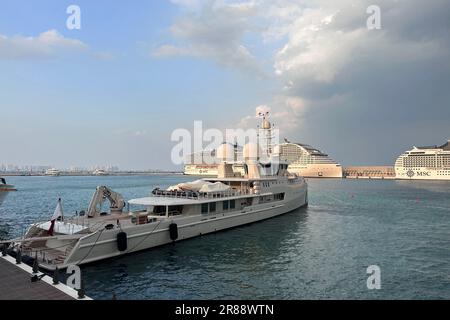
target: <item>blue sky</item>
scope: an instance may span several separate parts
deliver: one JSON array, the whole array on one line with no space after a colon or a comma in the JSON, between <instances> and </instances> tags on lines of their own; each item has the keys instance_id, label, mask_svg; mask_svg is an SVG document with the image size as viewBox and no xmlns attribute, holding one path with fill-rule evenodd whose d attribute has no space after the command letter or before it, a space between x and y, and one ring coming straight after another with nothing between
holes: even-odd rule
<instances>
[{"instance_id":1,"label":"blue sky","mask_svg":"<svg viewBox=\"0 0 450 320\"><path fill-rule=\"evenodd\" d=\"M448 25L449 4L444 1L436 1L426 7L419 1L402 2L380 1L384 24L382 29L371 33L365 27L367 1L361 1L356 7L348 1L336 4L318 0L298 1L212 1L190 0L125 2L100 0L95 1L0 1L0 163L39 164L61 167L111 164L130 169L175 168L170 162L171 132L177 128L192 128L194 120L203 120L207 127L222 128L254 124L255 108L262 106L270 109L284 136L319 147L344 164L392 164L396 156L414 144L439 144L449 138L450 115L448 85L450 80ZM66 9L71 3L81 7L81 30L68 30Z\"/></svg>"}]
</instances>

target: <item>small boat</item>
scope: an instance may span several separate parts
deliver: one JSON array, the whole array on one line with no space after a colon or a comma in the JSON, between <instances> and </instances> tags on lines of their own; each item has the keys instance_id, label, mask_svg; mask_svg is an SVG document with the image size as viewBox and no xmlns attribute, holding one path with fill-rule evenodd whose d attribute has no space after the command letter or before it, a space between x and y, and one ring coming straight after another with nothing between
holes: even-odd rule
<instances>
[{"instance_id":1,"label":"small boat","mask_svg":"<svg viewBox=\"0 0 450 320\"><path fill-rule=\"evenodd\" d=\"M98 176L107 176L108 174L105 170L97 169L93 172L93 175Z\"/></svg>"},{"instance_id":2,"label":"small boat","mask_svg":"<svg viewBox=\"0 0 450 320\"><path fill-rule=\"evenodd\" d=\"M7 184L5 179L4 178L0 178L0 205L1 205L9 192L17 191L13 185Z\"/></svg>"},{"instance_id":3,"label":"small boat","mask_svg":"<svg viewBox=\"0 0 450 320\"><path fill-rule=\"evenodd\" d=\"M58 169L54 168L49 168L51 169L46 170L45 175L48 176L60 176L60 171Z\"/></svg>"}]
</instances>

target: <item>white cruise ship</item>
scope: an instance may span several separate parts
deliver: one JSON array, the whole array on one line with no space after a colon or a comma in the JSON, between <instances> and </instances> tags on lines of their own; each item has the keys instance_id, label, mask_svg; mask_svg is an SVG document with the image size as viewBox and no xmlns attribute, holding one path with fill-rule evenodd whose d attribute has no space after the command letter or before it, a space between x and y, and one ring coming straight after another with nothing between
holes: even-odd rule
<instances>
[{"instance_id":1,"label":"white cruise ship","mask_svg":"<svg viewBox=\"0 0 450 320\"><path fill-rule=\"evenodd\" d=\"M326 154L317 149L305 144L287 142L280 145L282 159L289 163L288 171L306 177L319 177L338 178L342 178L343 174L343 170L341 165L333 160Z\"/></svg>"},{"instance_id":2,"label":"white cruise ship","mask_svg":"<svg viewBox=\"0 0 450 320\"><path fill-rule=\"evenodd\" d=\"M58 169L54 168L49 168L51 169L46 170L45 175L48 176L58 176L60 175L60 171Z\"/></svg>"},{"instance_id":3,"label":"white cruise ship","mask_svg":"<svg viewBox=\"0 0 450 320\"><path fill-rule=\"evenodd\" d=\"M218 175L218 165L214 164L208 165L210 164L186 164L184 167L184 173L185 175L204 176L209 176L214 177Z\"/></svg>"},{"instance_id":4,"label":"white cruise ship","mask_svg":"<svg viewBox=\"0 0 450 320\"><path fill-rule=\"evenodd\" d=\"M218 166L219 160L216 155L218 150L214 150L210 151L206 150L201 152L190 154L186 159L186 163L184 167L184 175L202 176L213 177L217 177L218 173ZM233 149L233 165L232 163L233 171L238 175L244 175L244 168L242 156L242 148L236 145L232 146L230 145Z\"/></svg>"},{"instance_id":5,"label":"white cruise ship","mask_svg":"<svg viewBox=\"0 0 450 320\"><path fill-rule=\"evenodd\" d=\"M407 151L396 159L395 166L396 179L421 180L450 180L450 139L444 145L440 146L414 147L411 150Z\"/></svg>"}]
</instances>

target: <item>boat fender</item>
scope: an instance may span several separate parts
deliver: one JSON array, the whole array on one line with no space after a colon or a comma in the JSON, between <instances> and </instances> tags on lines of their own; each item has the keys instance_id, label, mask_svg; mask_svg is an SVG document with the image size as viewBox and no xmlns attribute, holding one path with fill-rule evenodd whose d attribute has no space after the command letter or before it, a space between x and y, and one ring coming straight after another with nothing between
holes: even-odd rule
<instances>
[{"instance_id":1,"label":"boat fender","mask_svg":"<svg viewBox=\"0 0 450 320\"><path fill-rule=\"evenodd\" d=\"M169 225L169 228L170 238L173 242L174 241L178 239L178 228L177 224L173 223Z\"/></svg>"},{"instance_id":2,"label":"boat fender","mask_svg":"<svg viewBox=\"0 0 450 320\"><path fill-rule=\"evenodd\" d=\"M122 252L127 250L127 235L125 232L121 232L117 234L117 246L119 251Z\"/></svg>"}]
</instances>

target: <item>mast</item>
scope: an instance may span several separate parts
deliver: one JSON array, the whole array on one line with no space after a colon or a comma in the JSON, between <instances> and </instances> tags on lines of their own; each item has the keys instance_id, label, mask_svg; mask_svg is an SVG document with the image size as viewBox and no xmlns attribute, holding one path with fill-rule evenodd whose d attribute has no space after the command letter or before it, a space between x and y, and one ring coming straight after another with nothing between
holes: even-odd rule
<instances>
[{"instance_id":1,"label":"mast","mask_svg":"<svg viewBox=\"0 0 450 320\"><path fill-rule=\"evenodd\" d=\"M258 128L258 145L260 142L260 137L261 139L262 150L265 156L270 157L273 151L273 146L272 141L273 137L272 132L272 125L268 119L269 115L269 112L261 113L263 112L259 113L259 117L261 118L261 124Z\"/></svg>"}]
</instances>

